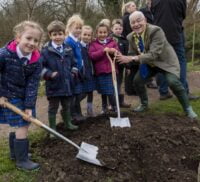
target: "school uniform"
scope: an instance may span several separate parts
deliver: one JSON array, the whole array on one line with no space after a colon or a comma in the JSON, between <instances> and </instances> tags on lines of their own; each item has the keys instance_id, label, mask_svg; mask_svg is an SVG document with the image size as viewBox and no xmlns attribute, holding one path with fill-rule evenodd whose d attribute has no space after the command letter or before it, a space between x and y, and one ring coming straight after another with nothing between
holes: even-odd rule
<instances>
[{"instance_id":1,"label":"school uniform","mask_svg":"<svg viewBox=\"0 0 200 182\"><path fill-rule=\"evenodd\" d=\"M113 95L114 95L114 90L112 78L112 74L111 65L109 60L104 50L106 47L110 48L114 48L118 50L119 50L117 43L111 38L109 37L103 41L100 41L97 39L92 42L89 47L89 55L92 60L94 66L95 74L97 78L97 90L101 95L102 93L102 106L103 112L106 110L107 106L107 97L106 99L107 95L109 100L113 108L116 107ZM118 73L117 63L116 66L116 72Z\"/></svg>"},{"instance_id":2,"label":"school uniform","mask_svg":"<svg viewBox=\"0 0 200 182\"><path fill-rule=\"evenodd\" d=\"M81 49L83 61L84 69L85 71L83 85L83 92L86 93L94 91L96 88L96 80L94 76L94 70L92 62L90 58L89 59L88 50L88 45L87 45L83 42L81 42Z\"/></svg>"},{"instance_id":3,"label":"school uniform","mask_svg":"<svg viewBox=\"0 0 200 182\"><path fill-rule=\"evenodd\" d=\"M33 116L35 116L35 107L37 96L38 87L40 78L41 66L40 62L38 61L40 56L39 52L35 51L27 56L23 56L17 45L16 41L11 41L4 47L0 49L0 68L1 72L0 89L0 97L6 97L10 103L14 104L18 108L23 110L27 109L31 109L33 112ZM0 107L0 124L8 124L13 127L22 127L30 124L30 122L25 121L22 117L16 114L10 110L6 108Z\"/></svg>"},{"instance_id":4,"label":"school uniform","mask_svg":"<svg viewBox=\"0 0 200 182\"><path fill-rule=\"evenodd\" d=\"M74 88L73 93L77 95L77 94L81 94L83 92L82 90L83 86L83 82L85 71L83 66L83 62L81 50L81 45L78 39L76 38L71 34L69 34L69 36L65 39L65 43L69 45L72 49L74 58L77 65L78 71L78 75L74 81L75 81L75 85Z\"/></svg>"}]
</instances>

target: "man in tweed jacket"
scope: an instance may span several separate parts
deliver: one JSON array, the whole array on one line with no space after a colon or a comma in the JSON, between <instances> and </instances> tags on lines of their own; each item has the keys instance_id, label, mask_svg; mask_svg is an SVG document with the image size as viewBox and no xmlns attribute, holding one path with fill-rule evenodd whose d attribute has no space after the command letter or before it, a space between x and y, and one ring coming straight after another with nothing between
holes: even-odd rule
<instances>
[{"instance_id":1,"label":"man in tweed jacket","mask_svg":"<svg viewBox=\"0 0 200 182\"><path fill-rule=\"evenodd\" d=\"M137 93L140 98L141 104L133 111L138 112L142 112L148 109L148 98L146 90L145 85L149 78L160 72L164 74L171 89L178 99L183 108L184 111L188 117L193 119L197 117L196 113L193 111L191 106L190 106L187 94L179 78L180 74L180 68L177 56L172 47L168 42L163 31L160 27L148 24L142 12L138 11L134 11L130 16L130 24L133 31L127 37L129 44L129 55L133 56L129 56L117 55L118 61L121 64L125 63L138 62L140 68L136 74L134 79L134 83ZM141 47L141 41L143 46Z\"/></svg>"}]
</instances>

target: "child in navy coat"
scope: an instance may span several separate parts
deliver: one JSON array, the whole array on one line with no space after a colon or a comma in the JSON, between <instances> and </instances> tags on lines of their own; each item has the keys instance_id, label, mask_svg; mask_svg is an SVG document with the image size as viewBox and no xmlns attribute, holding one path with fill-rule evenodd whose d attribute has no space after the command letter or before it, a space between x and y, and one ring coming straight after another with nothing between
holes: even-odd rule
<instances>
[{"instance_id":1,"label":"child in navy coat","mask_svg":"<svg viewBox=\"0 0 200 182\"><path fill-rule=\"evenodd\" d=\"M41 69L41 65L39 62L40 54L38 50L40 43L42 38L43 32L42 28L37 23L30 21L23 21L14 27L15 39L7 44L6 46L0 49L0 72L1 76L0 83L0 124L8 124L11 126L16 128L16 132L10 132L9 137L10 157L12 160L16 160L16 167L20 169L27 170L32 170L40 168L39 164L35 163L30 160L28 156L29 144L29 140L27 139L29 124L31 123L26 121L21 116L4 107L4 102L7 101L11 103L20 109L24 111L27 115L31 116L35 116L35 108L37 93L40 77ZM30 118L26 118L27 121Z\"/></svg>"},{"instance_id":2,"label":"child in navy coat","mask_svg":"<svg viewBox=\"0 0 200 182\"><path fill-rule=\"evenodd\" d=\"M93 31L91 26L85 25L84 25L82 29L81 37L82 53L83 62L85 71L83 86L83 93L86 93L87 97L87 115L90 116L94 116L93 107L93 92L96 88L96 78L95 80L93 65L91 59L89 58L88 51L89 43L91 42L92 38Z\"/></svg>"},{"instance_id":3,"label":"child in navy coat","mask_svg":"<svg viewBox=\"0 0 200 182\"><path fill-rule=\"evenodd\" d=\"M70 108L71 98L73 94L72 88L73 86L73 80L72 76L76 74L78 70L77 70L75 62L73 57L73 53L71 47L65 44L64 45L65 33L65 26L62 22L58 21L54 21L49 24L47 28L50 39L51 39L43 49L41 55L41 61L43 66L42 75L46 82L46 92L47 98L49 102L48 112L49 124L52 129L56 130L56 116L60 102L62 106L61 115L65 124L65 127L71 130L79 128L71 123L71 117Z\"/></svg>"}]
</instances>

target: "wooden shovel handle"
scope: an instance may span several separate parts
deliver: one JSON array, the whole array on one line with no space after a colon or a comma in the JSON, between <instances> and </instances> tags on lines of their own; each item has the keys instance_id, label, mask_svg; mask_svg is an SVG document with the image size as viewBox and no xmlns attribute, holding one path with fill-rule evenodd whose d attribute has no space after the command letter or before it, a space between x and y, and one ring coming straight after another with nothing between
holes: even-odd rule
<instances>
[{"instance_id":1,"label":"wooden shovel handle","mask_svg":"<svg viewBox=\"0 0 200 182\"><path fill-rule=\"evenodd\" d=\"M24 119L33 123L41 127L42 127L42 125L43 123L37 119L29 116L29 115L24 112L12 104L6 101L4 101L3 105L9 109L23 117ZM26 119L27 118L29 119Z\"/></svg>"}]
</instances>

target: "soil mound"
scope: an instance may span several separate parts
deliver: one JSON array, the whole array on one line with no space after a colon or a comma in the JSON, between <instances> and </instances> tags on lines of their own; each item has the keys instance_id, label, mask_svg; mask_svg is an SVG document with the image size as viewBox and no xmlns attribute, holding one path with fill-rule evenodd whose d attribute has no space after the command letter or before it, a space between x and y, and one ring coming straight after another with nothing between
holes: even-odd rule
<instances>
[{"instance_id":1,"label":"soil mound","mask_svg":"<svg viewBox=\"0 0 200 182\"><path fill-rule=\"evenodd\" d=\"M200 130L196 121L191 121L185 117L172 114L158 116L138 115L129 115L132 127L130 128L110 128L109 117L101 116L94 118L88 118L86 121L79 123L80 129L73 132L64 130L62 123L57 127L58 131L79 145L83 141L99 147L99 153L97 158L102 160L110 166L116 167L113 170L96 166L76 159L75 157L78 152L74 147L59 139L50 139L47 137L39 143L31 144L42 158L42 167L38 179L39 181L58 182L197 182L197 170L200 159Z\"/></svg>"}]
</instances>

